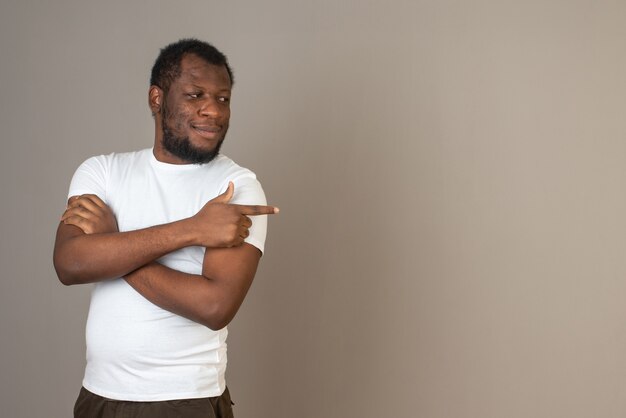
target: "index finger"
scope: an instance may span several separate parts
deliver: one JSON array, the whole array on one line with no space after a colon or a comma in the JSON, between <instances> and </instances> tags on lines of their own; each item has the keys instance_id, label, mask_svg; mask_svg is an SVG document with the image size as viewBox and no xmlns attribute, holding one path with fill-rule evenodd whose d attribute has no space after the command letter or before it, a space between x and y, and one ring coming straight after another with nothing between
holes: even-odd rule
<instances>
[{"instance_id":1,"label":"index finger","mask_svg":"<svg viewBox=\"0 0 626 418\"><path fill-rule=\"evenodd\" d=\"M85 194L81 196L89 200L98 206L102 208L106 206L106 205L102 199L100 199L100 197L94 194Z\"/></svg>"},{"instance_id":2,"label":"index finger","mask_svg":"<svg viewBox=\"0 0 626 418\"><path fill-rule=\"evenodd\" d=\"M279 212L279 208L271 206L257 205L247 205L231 204L239 209L241 214L250 216L263 215L275 214Z\"/></svg>"},{"instance_id":3,"label":"index finger","mask_svg":"<svg viewBox=\"0 0 626 418\"><path fill-rule=\"evenodd\" d=\"M68 206L75 206L75 202L76 202L82 199L84 201L86 200L91 202L95 205L101 208L105 207L106 205L97 195L93 194L85 194L81 195L77 195L71 196L68 200Z\"/></svg>"}]
</instances>

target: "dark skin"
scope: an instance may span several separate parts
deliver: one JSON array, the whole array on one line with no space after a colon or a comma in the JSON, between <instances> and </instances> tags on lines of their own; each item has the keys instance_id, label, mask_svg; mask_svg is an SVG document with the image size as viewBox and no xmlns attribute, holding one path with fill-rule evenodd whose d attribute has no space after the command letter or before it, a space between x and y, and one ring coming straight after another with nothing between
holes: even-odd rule
<instances>
[{"instance_id":1,"label":"dark skin","mask_svg":"<svg viewBox=\"0 0 626 418\"><path fill-rule=\"evenodd\" d=\"M181 62L181 75L170 86L167 93L157 86L151 86L149 90L149 105L152 112L155 116L155 124L156 136L154 151L156 157L161 161L172 164L185 164L189 163L170 153L163 147L162 132L163 122L167 125L172 133L177 136L188 137L191 144L196 148L203 151L213 149L223 140L229 127L230 109L231 83L226 67L208 64L196 56L192 55L186 55ZM166 112L166 118L162 117Z\"/></svg>"},{"instance_id":2,"label":"dark skin","mask_svg":"<svg viewBox=\"0 0 626 418\"><path fill-rule=\"evenodd\" d=\"M250 205L237 205L229 203L234 193L234 185L230 183L226 192L210 201L194 216L174 222L134 231L119 232L114 213L101 199L94 195L72 196L58 228L54 252L54 263L60 281L67 285L95 282L122 277L145 298L160 307L216 330L224 327L232 320L244 299L254 277L261 254L257 248L244 242L252 223L250 216L278 213L278 209L270 206ZM212 65L193 55L183 57L180 77L174 81L166 95L159 87L151 86L149 92L149 105L155 117L155 138L154 155L160 161L173 164L187 163L162 148L162 124L166 123L173 132L188 137L193 145L202 149L213 149L226 133L229 117L230 80L225 68ZM201 275L187 274L159 264L155 260L173 251L194 245L206 247ZM168 121L163 120L163 107L168 104Z\"/></svg>"}]
</instances>

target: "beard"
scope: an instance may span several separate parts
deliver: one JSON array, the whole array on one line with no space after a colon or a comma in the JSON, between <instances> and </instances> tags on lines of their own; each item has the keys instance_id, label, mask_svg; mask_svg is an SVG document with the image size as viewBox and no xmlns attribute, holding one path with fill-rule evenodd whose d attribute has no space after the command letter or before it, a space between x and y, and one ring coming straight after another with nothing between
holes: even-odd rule
<instances>
[{"instance_id":1,"label":"beard","mask_svg":"<svg viewBox=\"0 0 626 418\"><path fill-rule=\"evenodd\" d=\"M213 160L219 153L222 144L225 138L225 133L214 148L207 150L200 149L192 144L188 137L178 136L172 132L167 122L168 116L167 106L163 106L162 140L162 144L165 150L184 161L193 164L206 164Z\"/></svg>"}]
</instances>

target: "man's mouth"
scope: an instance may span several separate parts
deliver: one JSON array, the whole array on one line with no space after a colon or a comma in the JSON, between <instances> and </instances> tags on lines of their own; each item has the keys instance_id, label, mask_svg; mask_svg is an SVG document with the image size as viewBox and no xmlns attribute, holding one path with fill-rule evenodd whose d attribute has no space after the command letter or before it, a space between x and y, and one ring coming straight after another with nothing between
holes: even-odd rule
<instances>
[{"instance_id":1,"label":"man's mouth","mask_svg":"<svg viewBox=\"0 0 626 418\"><path fill-rule=\"evenodd\" d=\"M208 139L214 139L221 132L221 128L219 126L213 125L192 124L191 127L201 136Z\"/></svg>"}]
</instances>

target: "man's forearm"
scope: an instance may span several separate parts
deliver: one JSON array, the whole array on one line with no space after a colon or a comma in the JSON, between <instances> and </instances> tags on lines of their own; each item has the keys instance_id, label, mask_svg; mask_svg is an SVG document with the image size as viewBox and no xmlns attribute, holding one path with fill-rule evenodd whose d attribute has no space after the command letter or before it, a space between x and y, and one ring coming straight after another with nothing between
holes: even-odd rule
<instances>
[{"instance_id":1,"label":"man's forearm","mask_svg":"<svg viewBox=\"0 0 626 418\"><path fill-rule=\"evenodd\" d=\"M144 297L156 305L166 310L206 326L214 330L224 328L233 318L245 296L249 287L249 282L242 288L235 290L233 286L226 286L218 281L199 275L189 274L172 269L157 262L152 262L140 268L125 276L125 280Z\"/></svg>"},{"instance_id":2,"label":"man's forearm","mask_svg":"<svg viewBox=\"0 0 626 418\"><path fill-rule=\"evenodd\" d=\"M257 248L247 243L238 247L219 249L207 249L204 257L202 275L189 274L174 270L156 262L151 263L134 271L125 277L128 283L147 299L159 307L204 325L214 330L222 329L232 320L242 303L253 281L261 254Z\"/></svg>"},{"instance_id":3,"label":"man's forearm","mask_svg":"<svg viewBox=\"0 0 626 418\"><path fill-rule=\"evenodd\" d=\"M184 220L134 231L93 234L85 235L78 227L60 224L57 234L57 240L54 252L54 264L60 279L66 285L95 282L122 276L166 254L187 246L194 245L192 232L186 222Z\"/></svg>"}]
</instances>

